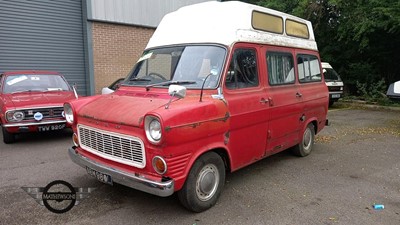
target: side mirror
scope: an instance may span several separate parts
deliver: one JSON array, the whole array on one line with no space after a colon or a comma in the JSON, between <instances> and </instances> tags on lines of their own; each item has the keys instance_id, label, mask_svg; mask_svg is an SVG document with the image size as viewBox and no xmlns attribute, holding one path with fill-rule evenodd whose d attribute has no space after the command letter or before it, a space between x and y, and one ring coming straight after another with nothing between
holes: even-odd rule
<instances>
[{"instance_id":1,"label":"side mirror","mask_svg":"<svg viewBox=\"0 0 400 225\"><path fill-rule=\"evenodd\" d=\"M169 95L173 97L175 96L181 99L182 97L183 99L186 95L186 89L187 91L186 87L178 85L170 85L168 91Z\"/></svg>"},{"instance_id":2,"label":"side mirror","mask_svg":"<svg viewBox=\"0 0 400 225\"><path fill-rule=\"evenodd\" d=\"M168 103L166 104L165 109L168 109L171 102L175 96L179 98L180 99L184 98L186 95L186 87L178 85L170 85L168 91L168 92L171 97Z\"/></svg>"}]
</instances>

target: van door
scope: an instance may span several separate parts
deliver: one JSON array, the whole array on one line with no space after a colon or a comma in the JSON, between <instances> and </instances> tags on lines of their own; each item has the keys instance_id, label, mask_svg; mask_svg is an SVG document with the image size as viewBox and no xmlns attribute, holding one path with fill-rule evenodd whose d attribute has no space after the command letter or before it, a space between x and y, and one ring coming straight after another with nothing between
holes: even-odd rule
<instances>
[{"instance_id":1,"label":"van door","mask_svg":"<svg viewBox=\"0 0 400 225\"><path fill-rule=\"evenodd\" d=\"M231 158L231 169L235 170L245 166L263 157L265 153L265 148L267 133L267 111L269 107L267 98L265 94L265 79L260 76L259 59L258 50L256 45L245 44L237 44L231 52L231 57L227 71L224 80L224 94L230 113L230 123L229 140L227 145L229 149Z\"/></svg>"},{"instance_id":2,"label":"van door","mask_svg":"<svg viewBox=\"0 0 400 225\"><path fill-rule=\"evenodd\" d=\"M268 137L266 149L266 154L272 154L283 150L295 145L299 142L299 133L302 116L303 107L302 106L302 95L299 91L298 83L296 81L296 71L294 63L294 50L289 48L279 47L264 47L265 63L268 72L265 75L268 81L267 95L269 99L269 120Z\"/></svg>"},{"instance_id":3,"label":"van door","mask_svg":"<svg viewBox=\"0 0 400 225\"><path fill-rule=\"evenodd\" d=\"M318 53L312 51L302 50L297 50L296 53L298 73L299 84L299 88L302 95L302 99L304 103L304 125L302 128L303 130L308 123L308 121L317 121L317 132L324 127L328 108L329 96L326 85L323 81L322 76L322 71L319 57Z\"/></svg>"}]
</instances>

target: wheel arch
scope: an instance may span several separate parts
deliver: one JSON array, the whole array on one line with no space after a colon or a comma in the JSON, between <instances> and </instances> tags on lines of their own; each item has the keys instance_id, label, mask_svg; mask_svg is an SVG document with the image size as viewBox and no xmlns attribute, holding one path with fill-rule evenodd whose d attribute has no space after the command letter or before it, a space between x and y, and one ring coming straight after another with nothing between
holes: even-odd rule
<instances>
[{"instance_id":1,"label":"wheel arch","mask_svg":"<svg viewBox=\"0 0 400 225\"><path fill-rule=\"evenodd\" d=\"M314 134L317 134L318 132L318 122L317 118L313 117L314 118L310 118L304 123L303 124L302 131L306 130L304 129L309 125L307 124L312 124L314 127ZM302 132L299 134L302 135Z\"/></svg>"},{"instance_id":2,"label":"wheel arch","mask_svg":"<svg viewBox=\"0 0 400 225\"><path fill-rule=\"evenodd\" d=\"M222 160L224 163L225 171L230 172L231 172L231 159L227 149L223 147L217 147L216 145L216 147L204 149L203 151L198 151L197 154L192 155L192 156L188 161L188 165L185 170L183 177L181 177L180 182L177 182L175 188L176 188L175 192L181 189L186 181L191 169L196 161L202 156L207 153L212 152L213 152L220 156Z\"/></svg>"}]
</instances>

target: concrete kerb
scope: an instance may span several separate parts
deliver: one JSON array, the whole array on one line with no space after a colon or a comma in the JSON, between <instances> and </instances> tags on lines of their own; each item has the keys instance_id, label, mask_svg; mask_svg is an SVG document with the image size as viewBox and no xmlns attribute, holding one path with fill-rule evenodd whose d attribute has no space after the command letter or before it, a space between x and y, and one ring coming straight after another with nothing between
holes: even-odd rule
<instances>
[{"instance_id":1,"label":"concrete kerb","mask_svg":"<svg viewBox=\"0 0 400 225\"><path fill-rule=\"evenodd\" d=\"M375 104L367 103L366 101L358 100L341 100L333 104L336 105L339 107L344 107L359 108L377 110L381 110L396 111L400 112L400 107L383 106Z\"/></svg>"}]
</instances>

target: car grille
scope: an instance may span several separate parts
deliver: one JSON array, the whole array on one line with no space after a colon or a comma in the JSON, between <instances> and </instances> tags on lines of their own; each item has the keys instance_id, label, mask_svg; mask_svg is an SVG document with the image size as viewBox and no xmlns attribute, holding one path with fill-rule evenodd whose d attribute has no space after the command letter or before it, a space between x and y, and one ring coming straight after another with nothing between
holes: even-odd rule
<instances>
[{"instance_id":1,"label":"car grille","mask_svg":"<svg viewBox=\"0 0 400 225\"><path fill-rule=\"evenodd\" d=\"M328 86L328 90L331 91L341 91L339 90L343 87L339 86Z\"/></svg>"},{"instance_id":2,"label":"car grille","mask_svg":"<svg viewBox=\"0 0 400 225\"><path fill-rule=\"evenodd\" d=\"M43 119L56 118L63 118L63 111L64 111L63 107L51 107L49 108L36 108L19 110L17 111L22 111L24 114L24 120L34 120L34 117L35 113L39 112L40 113L43 115Z\"/></svg>"},{"instance_id":3,"label":"car grille","mask_svg":"<svg viewBox=\"0 0 400 225\"><path fill-rule=\"evenodd\" d=\"M134 166L142 169L145 165L145 160L144 147L143 143L139 138L131 136L123 135L94 128L82 125L78 125L78 135L80 144L82 148L88 151L107 159Z\"/></svg>"}]
</instances>

